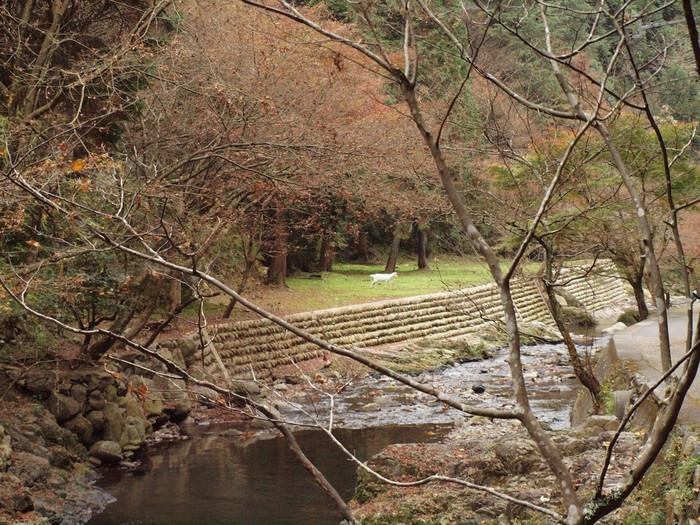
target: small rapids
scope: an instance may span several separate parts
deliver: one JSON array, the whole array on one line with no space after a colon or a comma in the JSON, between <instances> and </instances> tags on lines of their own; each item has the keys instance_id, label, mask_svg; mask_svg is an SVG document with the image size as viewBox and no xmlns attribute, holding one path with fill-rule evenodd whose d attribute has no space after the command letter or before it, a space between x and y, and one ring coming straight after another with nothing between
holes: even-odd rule
<instances>
[{"instance_id":1,"label":"small rapids","mask_svg":"<svg viewBox=\"0 0 700 525\"><path fill-rule=\"evenodd\" d=\"M386 377L367 376L352 381L338 393L330 394L324 391L324 386L311 383L302 393L278 392L278 407L285 417L295 423L328 425L331 420L334 427L351 429L391 425L448 424L463 416L431 397ZM546 427L555 430L569 427L570 409L579 387L570 364L566 348L560 344L542 344L524 347L522 354L523 369L533 409L538 418ZM492 352L488 359L447 366L413 377L417 381L454 396L473 406L506 409L514 405L512 384L506 349L500 349ZM582 351L592 351L590 345Z\"/></svg>"}]
</instances>

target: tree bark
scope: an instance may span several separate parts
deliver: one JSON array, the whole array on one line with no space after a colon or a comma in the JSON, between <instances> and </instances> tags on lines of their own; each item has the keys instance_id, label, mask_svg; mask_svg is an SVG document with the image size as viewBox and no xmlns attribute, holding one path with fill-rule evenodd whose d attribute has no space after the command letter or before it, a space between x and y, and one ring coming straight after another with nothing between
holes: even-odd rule
<instances>
[{"instance_id":1,"label":"tree bark","mask_svg":"<svg viewBox=\"0 0 700 525\"><path fill-rule=\"evenodd\" d=\"M288 241L289 235L286 218L283 211L278 210L277 215L277 219L274 230L273 248L270 254L270 265L267 276L267 283L273 285L280 287L285 286L286 282L288 247Z\"/></svg>"},{"instance_id":2,"label":"tree bark","mask_svg":"<svg viewBox=\"0 0 700 525\"><path fill-rule=\"evenodd\" d=\"M168 308L168 312L175 311L182 302L182 282L180 281L180 277L176 272L172 272L168 290L169 304Z\"/></svg>"},{"instance_id":3,"label":"tree bark","mask_svg":"<svg viewBox=\"0 0 700 525\"><path fill-rule=\"evenodd\" d=\"M604 406L601 384L595 376L589 363L584 363L579 354L569 331L564 322L562 312L554 290L554 275L553 264L554 256L552 244L544 240L539 240L545 251L545 264L543 280L552 316L558 329L564 340L572 367L577 378L588 391L591 396L595 413L601 413Z\"/></svg>"},{"instance_id":4,"label":"tree bark","mask_svg":"<svg viewBox=\"0 0 700 525\"><path fill-rule=\"evenodd\" d=\"M355 260L366 263L369 262L368 244L367 233L363 231L360 231L357 236L356 240L355 253Z\"/></svg>"},{"instance_id":5,"label":"tree bark","mask_svg":"<svg viewBox=\"0 0 700 525\"><path fill-rule=\"evenodd\" d=\"M418 226L418 270L430 270L428 258L428 235L426 230Z\"/></svg>"},{"instance_id":6,"label":"tree bark","mask_svg":"<svg viewBox=\"0 0 700 525\"><path fill-rule=\"evenodd\" d=\"M334 255L334 247L332 237L331 235L324 235L322 238L319 260L319 270L322 272L328 272L332 271L332 267Z\"/></svg>"},{"instance_id":7,"label":"tree bark","mask_svg":"<svg viewBox=\"0 0 700 525\"><path fill-rule=\"evenodd\" d=\"M638 319L639 321L647 319L649 314L643 287L643 273L641 273L635 278L628 278L628 281L632 287L638 311Z\"/></svg>"},{"instance_id":8,"label":"tree bark","mask_svg":"<svg viewBox=\"0 0 700 525\"><path fill-rule=\"evenodd\" d=\"M397 222L394 227L392 234L392 243L388 257L385 267L385 272L389 273L396 271L396 267L398 262L399 249L401 232L401 223Z\"/></svg>"}]
</instances>

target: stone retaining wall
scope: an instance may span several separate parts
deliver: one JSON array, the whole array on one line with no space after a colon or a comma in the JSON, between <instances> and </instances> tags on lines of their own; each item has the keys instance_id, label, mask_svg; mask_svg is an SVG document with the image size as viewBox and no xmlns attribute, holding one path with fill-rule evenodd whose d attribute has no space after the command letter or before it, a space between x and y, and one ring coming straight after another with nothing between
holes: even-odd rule
<instances>
[{"instance_id":1,"label":"stone retaining wall","mask_svg":"<svg viewBox=\"0 0 700 525\"><path fill-rule=\"evenodd\" d=\"M377 346L433 338L446 339L472 335L499 324L503 315L497 288L494 283L451 292L419 296L296 314L285 317L288 322L335 345L346 346ZM264 379L274 367L315 358L325 354L318 347L288 332L265 318L247 321L223 324L209 327L204 335L208 344L203 353L198 333L183 339L161 343L160 348L170 351L176 348L182 352L188 366L197 365L203 368L203 372L213 377L255 378ZM566 286L566 290L589 309L594 310L628 299L627 291L611 265L606 265L602 270L583 279L574 279ZM551 329L554 325L543 292L534 280L515 280L512 286L513 296L520 319L527 322L544 324Z\"/></svg>"}]
</instances>

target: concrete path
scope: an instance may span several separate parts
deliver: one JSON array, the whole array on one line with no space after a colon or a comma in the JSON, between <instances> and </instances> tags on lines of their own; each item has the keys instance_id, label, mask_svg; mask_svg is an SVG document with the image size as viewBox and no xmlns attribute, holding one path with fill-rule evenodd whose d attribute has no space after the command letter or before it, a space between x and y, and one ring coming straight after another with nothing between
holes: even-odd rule
<instances>
[{"instance_id":1,"label":"concrete path","mask_svg":"<svg viewBox=\"0 0 700 525\"><path fill-rule=\"evenodd\" d=\"M656 317L652 317L614 334L613 339L618 357L626 363L634 371L647 378L649 384L658 380L662 374L662 367L659 352L658 327ZM686 307L673 307L669 311L669 326L672 355L672 359L674 363L685 354L686 329ZM700 378L697 377L688 394L682 413L683 419L700 423ZM700 301L694 305L694 314L696 322L700 308ZM658 396L663 396L663 388L659 387L657 391Z\"/></svg>"}]
</instances>

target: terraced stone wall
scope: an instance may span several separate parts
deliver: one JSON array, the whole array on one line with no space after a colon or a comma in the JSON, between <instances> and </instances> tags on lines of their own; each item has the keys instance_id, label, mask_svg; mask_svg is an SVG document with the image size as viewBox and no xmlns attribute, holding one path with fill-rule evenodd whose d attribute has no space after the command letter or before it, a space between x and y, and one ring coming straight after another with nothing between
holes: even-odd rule
<instances>
[{"instance_id":1,"label":"terraced stone wall","mask_svg":"<svg viewBox=\"0 0 700 525\"><path fill-rule=\"evenodd\" d=\"M500 323L502 312L497 286L490 284L457 291L356 305L291 315L284 318L296 326L333 344L343 346L378 346L430 338L446 339L475 334L487 327ZM315 358L325 353L314 345L284 330L267 319L258 319L209 327L204 335L209 344L202 353L199 335L194 334L184 339L162 343L161 348L167 349L180 348L188 366L198 365L212 377L251 378L265 379L274 367ZM572 280L566 289L590 310L628 298L621 280L611 271L581 279ZM518 280L513 283L512 289L518 315L524 321L542 323L550 327L554 326L543 292L535 281Z\"/></svg>"}]
</instances>

